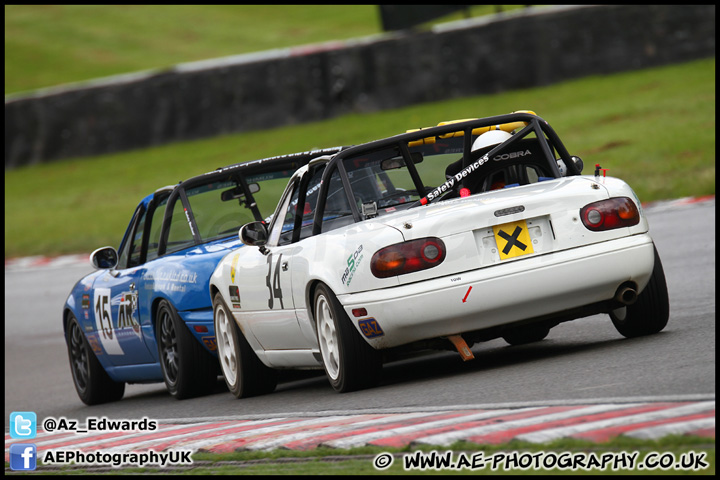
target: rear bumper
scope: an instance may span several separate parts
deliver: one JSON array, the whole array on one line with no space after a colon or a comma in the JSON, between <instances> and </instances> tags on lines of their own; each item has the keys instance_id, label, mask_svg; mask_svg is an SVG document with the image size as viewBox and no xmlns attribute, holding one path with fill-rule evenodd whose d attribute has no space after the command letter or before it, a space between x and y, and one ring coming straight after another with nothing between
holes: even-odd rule
<instances>
[{"instance_id":1,"label":"rear bumper","mask_svg":"<svg viewBox=\"0 0 720 480\"><path fill-rule=\"evenodd\" d=\"M647 285L654 266L654 249L651 237L647 234L642 234L470 271L431 280L385 289L337 296L349 317L367 341L375 348L385 348L407 344L415 341L462 333L512 323L520 320L552 314L612 299L621 284L629 281L636 282L639 293ZM368 316L360 318L353 317L352 309L361 307L367 310ZM372 328L367 328L368 318L374 319Z\"/></svg>"}]
</instances>

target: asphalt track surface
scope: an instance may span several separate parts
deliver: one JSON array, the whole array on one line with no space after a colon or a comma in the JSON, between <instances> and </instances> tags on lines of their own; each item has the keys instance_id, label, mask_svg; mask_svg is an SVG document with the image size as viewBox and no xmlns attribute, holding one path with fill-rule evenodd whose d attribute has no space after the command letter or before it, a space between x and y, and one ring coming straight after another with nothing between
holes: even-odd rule
<instances>
[{"instance_id":1,"label":"asphalt track surface","mask_svg":"<svg viewBox=\"0 0 720 480\"><path fill-rule=\"evenodd\" d=\"M61 445L127 450L188 448L194 450L223 451L236 449L313 448L320 445L344 448L363 445L448 444L459 439L491 443L518 438L539 443L566 435L600 441L619 435L653 439L671 433L692 433L715 438L715 202L713 198L657 203L646 208L652 234L664 265L670 296L670 321L664 332L648 337L627 340L617 333L607 316L599 315L558 325L543 342L514 348L499 339L473 346L474 361L463 363L457 353L441 352L386 364L378 388L337 395L320 372L287 372L273 394L247 399L235 400L220 378L214 392L201 398L178 401L169 396L163 384L129 385L122 401L90 408L81 403L74 391L60 321L61 307L74 282L91 269L73 257L21 259L5 263L5 388L6 456L12 440L8 434L10 412L36 412L38 425L37 449L49 449ZM82 427L92 418L158 421L156 431L111 432L43 432L42 425L47 418L77 420Z\"/></svg>"}]
</instances>

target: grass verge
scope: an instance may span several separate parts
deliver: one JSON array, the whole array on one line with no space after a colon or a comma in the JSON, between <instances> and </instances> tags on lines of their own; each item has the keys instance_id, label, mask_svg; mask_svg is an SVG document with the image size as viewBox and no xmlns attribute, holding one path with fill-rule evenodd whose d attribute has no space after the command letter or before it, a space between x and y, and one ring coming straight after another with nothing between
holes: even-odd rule
<instances>
[{"instance_id":1,"label":"grass verge","mask_svg":"<svg viewBox=\"0 0 720 480\"><path fill-rule=\"evenodd\" d=\"M621 178L630 184L643 202L715 194L715 62L713 58L670 66L605 76L590 77L554 85L488 96L478 96L424 104L372 114L353 114L308 124L218 137L111 155L75 159L20 168L5 172L5 257L86 253L105 245L118 246L131 215L140 199L160 187L233 163L318 148L361 143L401 133L409 129L434 125L441 121L502 114L525 109L532 110L550 122L572 154L582 156L589 174L597 162L609 169L608 175Z\"/></svg>"},{"instance_id":2,"label":"grass verge","mask_svg":"<svg viewBox=\"0 0 720 480\"><path fill-rule=\"evenodd\" d=\"M14 93L136 71L167 68L176 64L213 58L379 34L383 29L378 5L269 5L5 5L5 94ZM495 12L496 5L468 5L468 13L474 17ZM460 19L466 14L462 11L429 21L428 25ZM505 12L522 6L501 6Z\"/></svg>"}]
</instances>

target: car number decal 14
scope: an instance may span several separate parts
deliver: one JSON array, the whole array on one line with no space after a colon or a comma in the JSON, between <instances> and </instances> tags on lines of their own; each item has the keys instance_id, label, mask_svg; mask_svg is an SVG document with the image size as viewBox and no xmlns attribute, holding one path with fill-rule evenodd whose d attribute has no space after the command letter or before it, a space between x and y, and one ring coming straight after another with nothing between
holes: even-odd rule
<instances>
[{"instance_id":1,"label":"car number decal 14","mask_svg":"<svg viewBox=\"0 0 720 480\"><path fill-rule=\"evenodd\" d=\"M527 225L523 219L519 221L513 222L497 226L493 226L493 230L501 261L502 260L529 254L534 252Z\"/></svg>"},{"instance_id":2,"label":"car number decal 14","mask_svg":"<svg viewBox=\"0 0 720 480\"><path fill-rule=\"evenodd\" d=\"M268 308L273 309L275 304L274 299L278 299L280 302L280 308L284 310L283 295L280 278L280 267L282 260L282 254L279 255L275 266L273 275L272 259L273 255L271 253L267 255L268 271L266 279L266 285L269 290Z\"/></svg>"}]
</instances>

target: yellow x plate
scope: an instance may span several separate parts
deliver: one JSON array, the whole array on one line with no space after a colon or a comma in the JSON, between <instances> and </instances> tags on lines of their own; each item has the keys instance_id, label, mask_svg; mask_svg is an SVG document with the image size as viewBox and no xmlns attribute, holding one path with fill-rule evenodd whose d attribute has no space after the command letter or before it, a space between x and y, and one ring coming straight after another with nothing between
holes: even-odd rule
<instances>
[{"instance_id":1,"label":"yellow x plate","mask_svg":"<svg viewBox=\"0 0 720 480\"><path fill-rule=\"evenodd\" d=\"M505 224L493 227L496 242L501 260L505 260L511 258L533 253L532 242L530 238L527 225L523 219L519 221Z\"/></svg>"}]
</instances>

